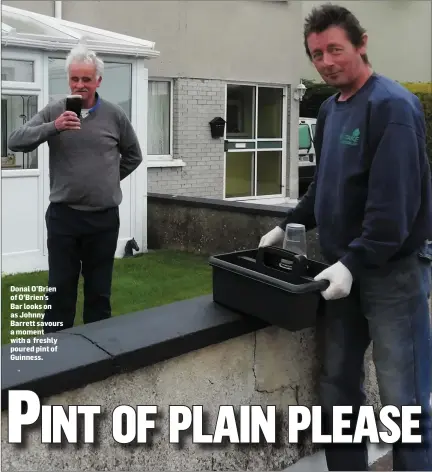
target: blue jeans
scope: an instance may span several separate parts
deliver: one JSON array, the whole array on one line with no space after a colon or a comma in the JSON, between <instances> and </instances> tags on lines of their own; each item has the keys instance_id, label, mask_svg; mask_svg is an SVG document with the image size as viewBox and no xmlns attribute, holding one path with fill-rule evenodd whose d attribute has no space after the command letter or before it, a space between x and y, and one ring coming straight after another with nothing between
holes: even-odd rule
<instances>
[{"instance_id":1,"label":"blue jeans","mask_svg":"<svg viewBox=\"0 0 432 472\"><path fill-rule=\"evenodd\" d=\"M432 241L428 241L425 246L420 252L420 258L421 256L424 260L429 262L431 266L431 277L432 275ZM428 279L426 275L425 276L424 281L426 289L428 292L429 299L431 295L430 290L430 286L428 283ZM431 385L430 390L432 395L432 361L430 367L431 377ZM431 338L432 336L432 322L431 324ZM431 345L431 351L432 349L432 343Z\"/></svg>"},{"instance_id":2,"label":"blue jeans","mask_svg":"<svg viewBox=\"0 0 432 472\"><path fill-rule=\"evenodd\" d=\"M416 255L389 264L381 269L368 271L354 282L351 294L346 298L325 303L324 365L321 381L321 404L326 415L324 425L331 426L331 408L338 405L349 405L356 409L364 404L365 398L362 386L364 378L364 354L371 341L373 342L373 355L382 406L393 405L400 407L406 405L420 405L424 414L420 422L423 429L424 441L421 445L393 444L393 470L432 471L432 430L430 406L431 376L431 331L428 298L431 281L431 262ZM325 445L326 458L329 471L344 470L369 470L366 444L356 445Z\"/></svg>"},{"instance_id":3,"label":"blue jeans","mask_svg":"<svg viewBox=\"0 0 432 472\"><path fill-rule=\"evenodd\" d=\"M429 262L431 265L431 275L432 273L432 241L428 241L425 245L420 252L420 257L422 257L425 261L429 261ZM430 297L430 292L429 295Z\"/></svg>"}]
</instances>

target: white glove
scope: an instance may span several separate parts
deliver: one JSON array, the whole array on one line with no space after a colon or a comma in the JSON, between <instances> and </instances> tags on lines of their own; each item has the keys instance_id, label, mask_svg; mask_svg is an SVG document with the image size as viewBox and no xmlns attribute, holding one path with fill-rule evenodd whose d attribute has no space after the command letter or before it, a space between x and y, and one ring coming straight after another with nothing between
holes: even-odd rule
<instances>
[{"instance_id":1,"label":"white glove","mask_svg":"<svg viewBox=\"0 0 432 472\"><path fill-rule=\"evenodd\" d=\"M341 262L337 262L321 272L314 279L315 281L324 280L328 280L330 283L329 287L321 293L325 300L334 300L346 297L350 294L353 280L352 274Z\"/></svg>"},{"instance_id":2,"label":"white glove","mask_svg":"<svg viewBox=\"0 0 432 472\"><path fill-rule=\"evenodd\" d=\"M259 247L272 246L276 246L282 243L284 238L285 232L278 226L277 226L263 236L260 241L259 246Z\"/></svg>"}]
</instances>

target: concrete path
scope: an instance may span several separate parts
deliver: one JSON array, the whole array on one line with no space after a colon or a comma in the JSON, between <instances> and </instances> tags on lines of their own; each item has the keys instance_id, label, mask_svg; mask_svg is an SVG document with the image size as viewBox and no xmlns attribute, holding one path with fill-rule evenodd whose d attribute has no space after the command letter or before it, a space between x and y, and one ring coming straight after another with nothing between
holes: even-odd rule
<instances>
[{"instance_id":1,"label":"concrete path","mask_svg":"<svg viewBox=\"0 0 432 472\"><path fill-rule=\"evenodd\" d=\"M319 452L311 456L306 457L284 470L288 472L323 472L328 471L325 459L324 451L319 451ZM391 447L387 445L374 445L370 444L368 448L369 456L369 465L376 464L378 460L383 458L391 452ZM388 468L383 469L370 469L373 470L392 470Z\"/></svg>"}]
</instances>

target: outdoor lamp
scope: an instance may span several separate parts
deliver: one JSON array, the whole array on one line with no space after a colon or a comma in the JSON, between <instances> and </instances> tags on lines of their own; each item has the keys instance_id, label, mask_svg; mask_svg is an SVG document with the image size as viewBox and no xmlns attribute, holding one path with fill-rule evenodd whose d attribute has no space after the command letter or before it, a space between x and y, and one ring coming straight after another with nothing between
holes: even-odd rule
<instances>
[{"instance_id":1,"label":"outdoor lamp","mask_svg":"<svg viewBox=\"0 0 432 472\"><path fill-rule=\"evenodd\" d=\"M301 81L299 85L296 88L294 92L294 98L299 101L302 101L307 89L305 85Z\"/></svg>"}]
</instances>

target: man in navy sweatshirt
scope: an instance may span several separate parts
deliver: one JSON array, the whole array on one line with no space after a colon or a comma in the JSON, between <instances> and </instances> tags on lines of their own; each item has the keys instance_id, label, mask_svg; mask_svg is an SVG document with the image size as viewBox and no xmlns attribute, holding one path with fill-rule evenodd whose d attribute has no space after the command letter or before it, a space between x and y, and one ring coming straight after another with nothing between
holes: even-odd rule
<instances>
[{"instance_id":1,"label":"man in navy sweatshirt","mask_svg":"<svg viewBox=\"0 0 432 472\"><path fill-rule=\"evenodd\" d=\"M292 222L304 224L307 230L317 227L322 253L330 266L316 276L316 280L327 279L330 285L322 294L326 301L324 368L321 383L321 401L327 427L331 427L332 407L339 405L350 405L356 412L365 399L362 388L364 354L371 342L382 404L400 407L407 405L422 407L422 445L396 443L393 447L393 470L432 471L431 423L429 401L431 386L431 334L428 301L431 279L430 261L425 255L425 245L432 233L432 208L431 175L426 150L424 113L417 97L397 83L372 71L366 52L367 36L354 15L346 9L335 5L325 5L312 11L305 23L304 40L307 54L325 82L337 88L339 92L325 101L320 109L317 121L315 147L317 155L317 165L315 177L306 194L281 224L262 237L259 246L278 245L282 242L286 224ZM360 445L325 445L328 470L368 470L367 447Z\"/></svg>"}]
</instances>

